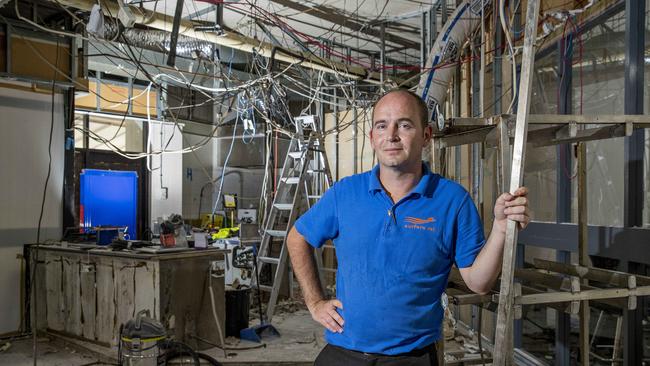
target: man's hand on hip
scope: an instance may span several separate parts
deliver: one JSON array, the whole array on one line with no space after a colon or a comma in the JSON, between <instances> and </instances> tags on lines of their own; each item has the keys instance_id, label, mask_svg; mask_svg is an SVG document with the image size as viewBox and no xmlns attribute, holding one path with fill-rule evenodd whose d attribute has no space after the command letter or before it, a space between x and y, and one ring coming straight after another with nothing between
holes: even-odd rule
<instances>
[{"instance_id":1,"label":"man's hand on hip","mask_svg":"<svg viewBox=\"0 0 650 366\"><path fill-rule=\"evenodd\" d=\"M344 319L337 313L336 308L343 309L342 303L337 299L331 299L329 300L319 300L308 306L308 307L313 319L321 324L332 332L339 333L343 332Z\"/></svg>"},{"instance_id":2,"label":"man's hand on hip","mask_svg":"<svg viewBox=\"0 0 650 366\"><path fill-rule=\"evenodd\" d=\"M528 193L528 189L525 187L520 187L513 194L507 193L503 193L496 201L494 209L495 220L494 221L494 225L504 233L505 233L508 218L510 220L517 221L520 229L524 229L530 221L530 216L527 197Z\"/></svg>"}]
</instances>

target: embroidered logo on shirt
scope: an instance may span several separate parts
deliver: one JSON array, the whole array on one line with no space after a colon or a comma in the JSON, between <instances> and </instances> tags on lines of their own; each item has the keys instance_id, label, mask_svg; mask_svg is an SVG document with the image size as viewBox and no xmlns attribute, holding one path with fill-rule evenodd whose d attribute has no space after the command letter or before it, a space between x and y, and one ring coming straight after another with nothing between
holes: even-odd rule
<instances>
[{"instance_id":1,"label":"embroidered logo on shirt","mask_svg":"<svg viewBox=\"0 0 650 366\"><path fill-rule=\"evenodd\" d=\"M409 229L424 230L431 231L435 231L435 228L431 225L427 225L433 223L437 220L435 218L431 217L425 219L414 217L407 217L404 219L406 223L403 228Z\"/></svg>"}]
</instances>

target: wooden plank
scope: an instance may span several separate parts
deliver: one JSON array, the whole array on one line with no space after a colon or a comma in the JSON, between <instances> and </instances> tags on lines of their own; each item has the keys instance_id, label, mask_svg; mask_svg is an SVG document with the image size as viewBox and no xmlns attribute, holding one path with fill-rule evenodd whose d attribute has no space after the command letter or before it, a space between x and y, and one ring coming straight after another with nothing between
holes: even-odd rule
<instances>
[{"instance_id":1,"label":"wooden plank","mask_svg":"<svg viewBox=\"0 0 650 366\"><path fill-rule=\"evenodd\" d=\"M522 280L530 285L539 287L542 286L554 291L571 291L571 284L570 278L552 274L539 272L534 269L515 269L515 278ZM602 299L597 302L620 310L628 308L627 301L620 299ZM581 284L581 290L593 290L598 289L597 287ZM610 311L615 309L606 308Z\"/></svg>"},{"instance_id":2,"label":"wooden plank","mask_svg":"<svg viewBox=\"0 0 650 366\"><path fill-rule=\"evenodd\" d=\"M135 270L136 264L131 260L116 260L113 262L114 270L115 292L115 300L116 304L114 329L119 329L121 325L134 318L135 314L134 310L135 292ZM112 341L117 342L116 337Z\"/></svg>"},{"instance_id":3,"label":"wooden plank","mask_svg":"<svg viewBox=\"0 0 650 366\"><path fill-rule=\"evenodd\" d=\"M549 303L544 305L548 307L552 308L562 313L573 314L578 314L578 309L572 307L570 302L559 302L557 303ZM522 286L522 293L526 295L541 294L549 293L541 290L527 286Z\"/></svg>"},{"instance_id":4,"label":"wooden plank","mask_svg":"<svg viewBox=\"0 0 650 366\"><path fill-rule=\"evenodd\" d=\"M147 94L146 92L143 94L144 89L133 87L132 113L147 116L147 98L149 99L148 103L150 116L153 118L157 116L157 93L155 89L153 89Z\"/></svg>"},{"instance_id":5,"label":"wooden plank","mask_svg":"<svg viewBox=\"0 0 650 366\"><path fill-rule=\"evenodd\" d=\"M81 261L80 264L80 286L81 294L80 298L81 308L81 318L82 336L87 339L94 340L96 339L95 330L96 302L96 290L95 286L96 274L96 267L94 262Z\"/></svg>"},{"instance_id":6,"label":"wooden plank","mask_svg":"<svg viewBox=\"0 0 650 366\"><path fill-rule=\"evenodd\" d=\"M142 310L149 310L153 317L157 313L154 311L156 295L155 292L155 276L156 266L151 262L143 262L142 265L136 267L134 277L135 275L134 285L135 283L134 296L134 310L135 314Z\"/></svg>"},{"instance_id":7,"label":"wooden plank","mask_svg":"<svg viewBox=\"0 0 650 366\"><path fill-rule=\"evenodd\" d=\"M106 83L100 83L100 94L102 98L100 100L100 109L103 111L109 111L123 113L127 112L128 104L128 98L129 96L128 87L124 86Z\"/></svg>"},{"instance_id":8,"label":"wooden plank","mask_svg":"<svg viewBox=\"0 0 650 366\"><path fill-rule=\"evenodd\" d=\"M523 50L518 102L512 165L509 191L513 193L523 183L523 173L525 157L525 148L527 136L527 118L530 107L532 76L534 65L535 48L534 44L537 30L537 21L539 10L539 0L530 0L527 5L525 35ZM512 329L514 289L513 281L516 253L516 247L518 230L516 222L508 220L504 247L501 282L495 339L494 365L501 366L512 363L513 357L513 350L511 346Z\"/></svg>"},{"instance_id":9,"label":"wooden plank","mask_svg":"<svg viewBox=\"0 0 650 366\"><path fill-rule=\"evenodd\" d=\"M467 293L462 290L455 288L448 288L446 292L449 296L450 302L456 305L479 305L486 311L490 311L492 312L497 310L497 305L498 295L480 295L471 293ZM578 309L572 310L570 302L564 302L552 303L545 304L546 306L561 312L578 314ZM543 294L548 292L528 286L522 286L522 293L526 295ZM489 331L495 328L493 327L483 328L485 332L489 333ZM485 315L483 320L490 319L493 317Z\"/></svg>"},{"instance_id":10,"label":"wooden plank","mask_svg":"<svg viewBox=\"0 0 650 366\"><path fill-rule=\"evenodd\" d=\"M69 80L65 77L71 75L70 60L70 47L63 42L59 43L55 41L35 38L20 34L16 34L11 37L11 71L13 75L31 77L46 80L50 80L54 79L65 82ZM41 57L42 57L52 65L57 65L58 69L64 71L61 73L54 73L51 68ZM36 52L40 52L40 58Z\"/></svg>"},{"instance_id":11,"label":"wooden plank","mask_svg":"<svg viewBox=\"0 0 650 366\"><path fill-rule=\"evenodd\" d=\"M75 255L70 255L62 257L63 281L64 313L64 330L68 333L77 336L82 336L81 317L80 287L79 266L79 257Z\"/></svg>"},{"instance_id":12,"label":"wooden plank","mask_svg":"<svg viewBox=\"0 0 650 366\"><path fill-rule=\"evenodd\" d=\"M154 294L153 303L154 301L152 317L155 319L162 321L161 310L161 290L160 286L161 282L160 269L160 261L156 261L152 263L154 267L153 274L153 286L154 284L153 292Z\"/></svg>"},{"instance_id":13,"label":"wooden plank","mask_svg":"<svg viewBox=\"0 0 650 366\"><path fill-rule=\"evenodd\" d=\"M93 111L97 109L97 97L95 93L88 93L87 95L79 96L75 96L75 107L81 109L93 110ZM97 89L97 81L89 81L88 86L89 90L96 91Z\"/></svg>"},{"instance_id":14,"label":"wooden plank","mask_svg":"<svg viewBox=\"0 0 650 366\"><path fill-rule=\"evenodd\" d=\"M45 258L48 256L46 254L39 250L32 248L32 253L37 259L38 263L36 266L35 282L36 284L37 310L36 318L37 322L37 330L43 330L47 328L47 288L46 275L47 267Z\"/></svg>"},{"instance_id":15,"label":"wooden plank","mask_svg":"<svg viewBox=\"0 0 650 366\"><path fill-rule=\"evenodd\" d=\"M446 148L470 144L475 143L481 143L485 141L487 137L494 128L492 125L487 127L479 128L438 138L440 141L440 145L442 148Z\"/></svg>"},{"instance_id":16,"label":"wooden plank","mask_svg":"<svg viewBox=\"0 0 650 366\"><path fill-rule=\"evenodd\" d=\"M569 291L571 290L569 278L542 272L532 269L515 269L515 278L534 286L542 286L556 291L561 290Z\"/></svg>"},{"instance_id":17,"label":"wooden plank","mask_svg":"<svg viewBox=\"0 0 650 366\"><path fill-rule=\"evenodd\" d=\"M573 136L563 135L562 132L561 127L548 128L532 131L529 134L531 144L535 147L540 147L568 143L592 141L626 136L625 125L610 125L580 130Z\"/></svg>"},{"instance_id":18,"label":"wooden plank","mask_svg":"<svg viewBox=\"0 0 650 366\"><path fill-rule=\"evenodd\" d=\"M650 278L643 276L633 275L628 273L584 266L560 263L536 258L535 257L534 264L537 268L587 279L609 285L621 287L629 287L631 283L643 286L650 286Z\"/></svg>"},{"instance_id":19,"label":"wooden plank","mask_svg":"<svg viewBox=\"0 0 650 366\"><path fill-rule=\"evenodd\" d=\"M114 319L115 313L114 288L113 259L109 258L98 258L96 270L96 279L97 309L95 327L96 339L100 342L108 344L112 344L115 327Z\"/></svg>"},{"instance_id":20,"label":"wooden plank","mask_svg":"<svg viewBox=\"0 0 650 366\"><path fill-rule=\"evenodd\" d=\"M605 124L620 124L633 123L638 128L646 128L650 123L650 116L646 115L576 115L536 114L529 114L529 124L568 124L572 123L577 124L597 124L601 125Z\"/></svg>"},{"instance_id":21,"label":"wooden plank","mask_svg":"<svg viewBox=\"0 0 650 366\"><path fill-rule=\"evenodd\" d=\"M554 292L531 295L523 295L514 301L518 304L526 305L535 304L546 304L559 302L576 301L592 300L607 299L627 297L632 295L639 296L650 296L650 286L643 286L632 290L623 288L597 289L580 291L575 293L565 292Z\"/></svg>"},{"instance_id":22,"label":"wooden plank","mask_svg":"<svg viewBox=\"0 0 650 366\"><path fill-rule=\"evenodd\" d=\"M61 256L48 254L46 257L46 298L47 328L58 331L63 331L65 327L64 324L64 305L62 287L62 260Z\"/></svg>"},{"instance_id":23,"label":"wooden plank","mask_svg":"<svg viewBox=\"0 0 650 366\"><path fill-rule=\"evenodd\" d=\"M451 302L457 305L474 305L488 303L492 301L492 295L481 295L473 293L467 293L461 290L454 288L449 288L445 291L450 298Z\"/></svg>"}]
</instances>

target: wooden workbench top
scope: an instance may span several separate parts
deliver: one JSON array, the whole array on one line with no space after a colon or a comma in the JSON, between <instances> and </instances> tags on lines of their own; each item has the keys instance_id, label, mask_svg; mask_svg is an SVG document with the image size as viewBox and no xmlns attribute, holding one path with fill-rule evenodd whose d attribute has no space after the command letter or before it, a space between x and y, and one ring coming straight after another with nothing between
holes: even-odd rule
<instances>
[{"instance_id":1,"label":"wooden workbench top","mask_svg":"<svg viewBox=\"0 0 650 366\"><path fill-rule=\"evenodd\" d=\"M37 246L39 251L53 251L64 252L94 256L116 257L140 259L147 260L166 260L199 257L209 255L213 255L226 252L224 249L211 248L205 249L197 249L189 248L184 251L178 251L155 253L150 253L138 252L130 250L112 251L108 246L89 246L86 244L80 245L76 243L62 243L42 244L38 245L30 244L31 249Z\"/></svg>"}]
</instances>

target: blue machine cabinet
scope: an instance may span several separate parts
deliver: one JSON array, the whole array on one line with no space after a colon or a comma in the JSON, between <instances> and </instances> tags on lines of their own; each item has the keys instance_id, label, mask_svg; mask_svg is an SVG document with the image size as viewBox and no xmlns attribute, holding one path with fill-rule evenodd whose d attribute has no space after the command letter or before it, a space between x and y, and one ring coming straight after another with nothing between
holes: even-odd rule
<instances>
[{"instance_id":1,"label":"blue machine cabinet","mask_svg":"<svg viewBox=\"0 0 650 366\"><path fill-rule=\"evenodd\" d=\"M83 169L80 175L80 210L81 226L87 231L99 226L128 227L127 231L131 239L137 239L137 228L138 174L133 171L115 171L91 169Z\"/></svg>"}]
</instances>

